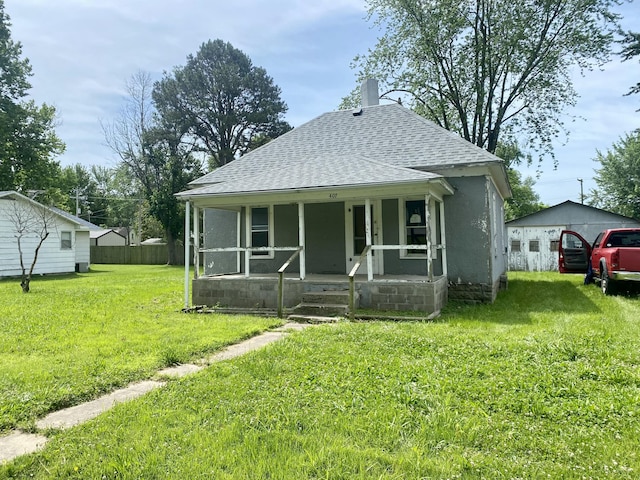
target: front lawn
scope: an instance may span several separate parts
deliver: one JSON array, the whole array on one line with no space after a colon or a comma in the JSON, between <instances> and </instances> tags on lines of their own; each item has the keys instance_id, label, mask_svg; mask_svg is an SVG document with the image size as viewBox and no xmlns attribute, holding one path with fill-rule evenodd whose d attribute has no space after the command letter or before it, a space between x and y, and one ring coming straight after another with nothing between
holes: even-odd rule
<instances>
[{"instance_id":1,"label":"front lawn","mask_svg":"<svg viewBox=\"0 0 640 480\"><path fill-rule=\"evenodd\" d=\"M20 458L0 470L0 475L16 478L245 478L302 479L535 478L571 479L638 478L640 471L640 303L637 297L605 297L595 286L584 286L579 276L516 273L510 276L510 287L494 305L450 306L437 323L349 323L311 328L241 358L223 362L113 410L88 423L56 435L43 452Z\"/></svg>"},{"instance_id":2,"label":"front lawn","mask_svg":"<svg viewBox=\"0 0 640 480\"><path fill-rule=\"evenodd\" d=\"M31 428L35 419L49 412L93 398L133 381L149 377L161 367L199 357L250 336L279 323L279 320L248 317L208 316L182 313L184 269L178 267L146 266L94 265L90 273L64 276L37 277L33 279L31 293L23 295L18 280L12 279L0 281L0 432L16 427Z\"/></svg>"}]
</instances>

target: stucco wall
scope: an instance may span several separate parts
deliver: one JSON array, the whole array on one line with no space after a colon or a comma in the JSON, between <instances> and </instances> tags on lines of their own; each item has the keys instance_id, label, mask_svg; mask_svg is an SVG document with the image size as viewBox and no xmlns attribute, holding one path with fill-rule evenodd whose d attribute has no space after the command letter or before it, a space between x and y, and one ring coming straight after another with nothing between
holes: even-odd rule
<instances>
[{"instance_id":1,"label":"stucco wall","mask_svg":"<svg viewBox=\"0 0 640 480\"><path fill-rule=\"evenodd\" d=\"M487 178L480 176L473 177L452 177L447 179L456 191L454 195L445 197L445 209L447 257L449 285L449 299L472 301L490 302L494 300L499 290L506 287L506 231L504 227L503 206L501 197Z\"/></svg>"},{"instance_id":2,"label":"stucco wall","mask_svg":"<svg viewBox=\"0 0 640 480\"><path fill-rule=\"evenodd\" d=\"M492 236L488 194L486 190L486 181L484 177L456 177L447 179L456 191L454 195L445 197L445 226L447 249L448 271L449 281L455 283L466 283L487 284L491 283L492 276L490 271L491 265Z\"/></svg>"},{"instance_id":3,"label":"stucco wall","mask_svg":"<svg viewBox=\"0 0 640 480\"><path fill-rule=\"evenodd\" d=\"M330 274L344 274L346 270L344 206L343 202L316 204L305 204L305 211L306 268L307 273ZM298 204L274 205L274 245L281 247L294 247L298 245ZM292 251L274 252L274 259L252 258L250 266L251 273L275 273L291 255ZM299 272L299 261L297 258L287 269L288 273ZM244 245L245 231L245 222L241 221L241 244ZM241 261L241 271L244 271L244 262Z\"/></svg>"},{"instance_id":4,"label":"stucco wall","mask_svg":"<svg viewBox=\"0 0 640 480\"><path fill-rule=\"evenodd\" d=\"M307 272L323 274L346 274L345 216L345 207L343 202L334 202L336 203L310 204L305 206L306 229L307 263Z\"/></svg>"}]
</instances>

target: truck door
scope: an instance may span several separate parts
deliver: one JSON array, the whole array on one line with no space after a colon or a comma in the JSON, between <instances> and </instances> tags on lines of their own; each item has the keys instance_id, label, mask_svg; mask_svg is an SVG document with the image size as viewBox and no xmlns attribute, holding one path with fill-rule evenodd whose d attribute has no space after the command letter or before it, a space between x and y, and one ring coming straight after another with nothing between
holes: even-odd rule
<instances>
[{"instance_id":1,"label":"truck door","mask_svg":"<svg viewBox=\"0 0 640 480\"><path fill-rule=\"evenodd\" d=\"M575 232L566 230L562 230L559 243L559 269L560 273L586 273L589 265L591 253L591 248L584 238Z\"/></svg>"}]
</instances>

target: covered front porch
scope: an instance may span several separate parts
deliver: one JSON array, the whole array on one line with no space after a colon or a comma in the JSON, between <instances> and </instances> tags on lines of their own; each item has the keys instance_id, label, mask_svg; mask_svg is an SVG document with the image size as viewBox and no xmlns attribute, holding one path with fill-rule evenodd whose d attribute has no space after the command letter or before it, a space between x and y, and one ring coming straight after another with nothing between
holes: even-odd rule
<instances>
[{"instance_id":1,"label":"covered front porch","mask_svg":"<svg viewBox=\"0 0 640 480\"><path fill-rule=\"evenodd\" d=\"M276 310L280 316L304 301L305 296L312 292L349 291L349 312L359 307L376 310L420 311L429 314L440 310L447 302L447 266L445 232L444 196L454 192L442 178L400 185L344 189L253 194L243 199L193 196L187 201L186 233L193 245L195 270L191 299L194 305L252 310ZM189 277L185 269L185 307L189 306Z\"/></svg>"}]
</instances>

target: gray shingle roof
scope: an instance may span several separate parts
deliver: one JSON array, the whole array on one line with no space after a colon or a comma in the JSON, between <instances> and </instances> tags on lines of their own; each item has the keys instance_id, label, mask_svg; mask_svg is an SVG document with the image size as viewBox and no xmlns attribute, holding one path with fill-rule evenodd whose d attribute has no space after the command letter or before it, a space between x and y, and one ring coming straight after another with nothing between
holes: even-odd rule
<instances>
[{"instance_id":1,"label":"gray shingle roof","mask_svg":"<svg viewBox=\"0 0 640 480\"><path fill-rule=\"evenodd\" d=\"M359 185L415 181L428 178L411 169L432 170L458 165L500 163L499 158L397 104L364 107L358 116L347 110L325 113L246 155L192 182L191 187L209 186L204 189L198 188L198 193L214 194L344 185ZM425 174L438 179L436 174Z\"/></svg>"},{"instance_id":2,"label":"gray shingle roof","mask_svg":"<svg viewBox=\"0 0 640 480\"><path fill-rule=\"evenodd\" d=\"M186 192L190 195L219 194L225 193L279 191L310 188L395 184L410 182L428 181L442 177L436 174L390 165L355 154L348 155L329 154L320 156L301 157L294 159L275 157L264 158L259 162L247 163L246 168L231 169L226 167L217 171L225 175L218 175L216 179L217 183L196 186L200 187ZM228 164L228 167L245 159L245 157Z\"/></svg>"}]
</instances>

